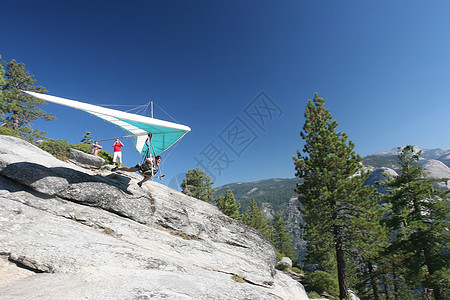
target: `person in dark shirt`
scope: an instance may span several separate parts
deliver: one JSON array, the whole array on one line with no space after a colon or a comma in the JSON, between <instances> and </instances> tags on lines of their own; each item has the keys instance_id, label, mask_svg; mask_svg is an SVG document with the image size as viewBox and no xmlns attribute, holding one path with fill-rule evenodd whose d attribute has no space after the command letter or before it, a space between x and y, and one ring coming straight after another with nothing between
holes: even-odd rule
<instances>
[{"instance_id":1,"label":"person in dark shirt","mask_svg":"<svg viewBox=\"0 0 450 300\"><path fill-rule=\"evenodd\" d=\"M92 145L90 150L90 154L97 156L98 156L99 151L103 148L103 147L98 144L98 141L95 141Z\"/></svg>"},{"instance_id":2,"label":"person in dark shirt","mask_svg":"<svg viewBox=\"0 0 450 300\"><path fill-rule=\"evenodd\" d=\"M156 156L152 159L153 158L146 158L142 164L138 164L134 167L128 168L123 168L125 167L120 168L116 167L111 170L114 171L119 171L134 172L138 171L140 174L144 176L144 179L137 183L141 187L143 183L144 183L150 179L158 172L160 163L162 159L161 156Z\"/></svg>"}]
</instances>

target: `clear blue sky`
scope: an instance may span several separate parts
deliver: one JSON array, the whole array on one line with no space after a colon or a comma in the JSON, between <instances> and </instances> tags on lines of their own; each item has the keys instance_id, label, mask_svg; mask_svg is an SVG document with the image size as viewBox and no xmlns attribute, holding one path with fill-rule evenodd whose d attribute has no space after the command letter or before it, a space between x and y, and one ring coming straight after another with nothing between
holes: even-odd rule
<instances>
[{"instance_id":1,"label":"clear blue sky","mask_svg":"<svg viewBox=\"0 0 450 300\"><path fill-rule=\"evenodd\" d=\"M294 177L292 158L304 143L299 134L304 122L304 112L307 100L313 98L315 91L326 100L325 104L339 124L338 130L345 132L356 145L356 152L363 156L409 144L428 149L436 148L450 149L450 1L239 1L235 0L195 1L63 1L9 0L2 2L0 52L4 61L15 59L26 64L27 68L50 94L96 104L139 105L153 101L171 116L155 107L155 117L188 125L193 129L174 149L164 153L166 178L162 183L174 186L175 179L201 163L208 169L217 186L232 182ZM126 134L122 130L86 113L52 104L43 108L60 119L54 122L35 122L35 127L48 132L49 137L77 143L87 130L98 140ZM134 165L140 159L129 138L125 141L124 160L126 165ZM102 143L105 149L112 152L112 141ZM110 107L126 110L131 107Z\"/></svg>"}]
</instances>

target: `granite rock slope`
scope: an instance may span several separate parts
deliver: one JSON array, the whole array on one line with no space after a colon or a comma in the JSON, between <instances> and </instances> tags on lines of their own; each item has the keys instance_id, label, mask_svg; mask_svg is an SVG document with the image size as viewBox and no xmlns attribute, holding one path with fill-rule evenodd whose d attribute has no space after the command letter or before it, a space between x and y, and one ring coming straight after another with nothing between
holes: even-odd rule
<instances>
[{"instance_id":1,"label":"granite rock slope","mask_svg":"<svg viewBox=\"0 0 450 300\"><path fill-rule=\"evenodd\" d=\"M275 269L276 255L270 243L256 231L222 214L215 206L185 195L156 182L147 182L140 189L136 184L140 179L139 175L132 173L110 172L111 165L94 172L73 164L60 161L38 148L22 140L7 136L0 136L0 299L220 299L308 299L302 285L285 274Z\"/></svg>"}]
</instances>

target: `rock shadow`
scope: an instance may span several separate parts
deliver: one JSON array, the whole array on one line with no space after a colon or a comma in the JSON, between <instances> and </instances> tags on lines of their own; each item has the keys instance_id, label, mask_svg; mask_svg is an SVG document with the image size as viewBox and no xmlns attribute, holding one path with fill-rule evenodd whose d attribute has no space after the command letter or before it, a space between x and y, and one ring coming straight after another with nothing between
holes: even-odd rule
<instances>
[{"instance_id":1,"label":"rock shadow","mask_svg":"<svg viewBox=\"0 0 450 300\"><path fill-rule=\"evenodd\" d=\"M46 167L39 164L28 162L19 162L15 163L12 163L8 165L0 171L0 174L10 179L31 187L37 182L46 178L54 178L55 182L59 179L66 180L70 186L70 184L91 183L104 183L115 187L127 194L132 194L127 190L126 179L121 179L120 182L115 182L100 175L90 175L74 169L63 167ZM128 182L132 179L128 178Z\"/></svg>"}]
</instances>

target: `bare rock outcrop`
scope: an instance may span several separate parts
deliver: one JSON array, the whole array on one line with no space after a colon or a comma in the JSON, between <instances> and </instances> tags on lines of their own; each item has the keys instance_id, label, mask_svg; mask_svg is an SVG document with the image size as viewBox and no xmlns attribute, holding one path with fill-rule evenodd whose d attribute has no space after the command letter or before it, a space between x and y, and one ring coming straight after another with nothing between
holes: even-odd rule
<instances>
[{"instance_id":1,"label":"bare rock outcrop","mask_svg":"<svg viewBox=\"0 0 450 300\"><path fill-rule=\"evenodd\" d=\"M110 173L108 165L95 173L72 164L60 161L38 148L22 140L7 136L0 137L0 299L246 299L308 299L303 287L287 275L275 269L276 257L273 247L259 232L223 215L215 206L180 193L156 182L147 182L140 188L135 184L141 177L133 173Z\"/></svg>"},{"instance_id":2,"label":"bare rock outcrop","mask_svg":"<svg viewBox=\"0 0 450 300\"><path fill-rule=\"evenodd\" d=\"M84 168L94 168L98 169L102 167L105 163L104 159L98 156L96 156L80 151L76 149L70 149L69 152L70 152L70 156L69 161Z\"/></svg>"}]
</instances>

